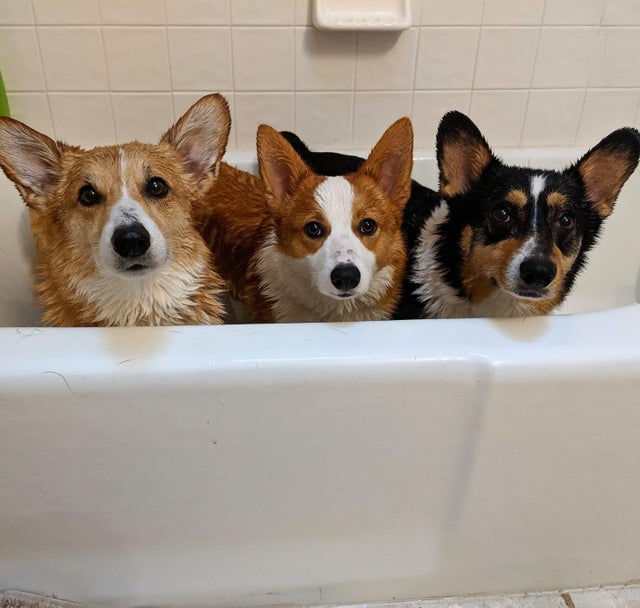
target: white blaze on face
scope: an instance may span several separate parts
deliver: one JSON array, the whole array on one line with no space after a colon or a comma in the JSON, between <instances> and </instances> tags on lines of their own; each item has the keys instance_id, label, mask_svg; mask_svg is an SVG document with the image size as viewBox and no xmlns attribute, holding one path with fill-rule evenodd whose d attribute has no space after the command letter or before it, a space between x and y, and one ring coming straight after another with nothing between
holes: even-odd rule
<instances>
[{"instance_id":1,"label":"white blaze on face","mask_svg":"<svg viewBox=\"0 0 640 608\"><path fill-rule=\"evenodd\" d=\"M531 236L525 241L523 245L513 258L507 273L507 288L511 290L516 290L520 284L520 267L523 261L534 254L538 246L538 242L539 236L537 226L539 214L539 198L546 185L546 176L537 174L531 177L530 184L530 193L532 200L531 231Z\"/></svg>"},{"instance_id":2,"label":"white blaze on face","mask_svg":"<svg viewBox=\"0 0 640 608\"><path fill-rule=\"evenodd\" d=\"M327 177L317 188L314 195L315 200L322 210L330 227L330 233L318 251L308 257L313 283L323 294L333 297L340 297L342 292L331 283L331 273L338 264L354 264L360 272L360 283L350 294L354 296L365 294L368 290L373 276L377 269L375 255L365 247L360 239L352 230L354 191L352 185L343 177Z\"/></svg>"},{"instance_id":3,"label":"white blaze on face","mask_svg":"<svg viewBox=\"0 0 640 608\"><path fill-rule=\"evenodd\" d=\"M126 184L126 159L124 149L120 148L121 187L121 197L112 207L108 218L101 235L98 251L98 265L108 272L126 273L129 266L135 264L144 266L148 270L152 270L165 263L169 256L169 248L165 238L158 226L146 212L141 204L129 195ZM117 229L131 226L137 223L141 224L149 234L150 240L149 249L141 256L134 258L123 258L114 249L112 240L114 233Z\"/></svg>"}]
</instances>

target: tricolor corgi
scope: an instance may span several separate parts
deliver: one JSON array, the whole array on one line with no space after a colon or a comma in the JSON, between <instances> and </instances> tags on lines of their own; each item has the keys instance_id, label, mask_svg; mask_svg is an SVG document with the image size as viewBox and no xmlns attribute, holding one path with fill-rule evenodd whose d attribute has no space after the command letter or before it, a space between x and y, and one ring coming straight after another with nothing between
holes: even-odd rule
<instances>
[{"instance_id":1,"label":"tricolor corgi","mask_svg":"<svg viewBox=\"0 0 640 608\"><path fill-rule=\"evenodd\" d=\"M323 177L312 172L281 134L264 124L258 128L257 143L260 179L223 164L216 182L199 216L200 230L213 249L221 274L227 281L231 294L241 301L253 320L263 322L319 322L389 319L401 294L401 284L406 262L406 251L401 233L402 211L410 192L413 136L410 121L405 118L397 121L383 135L359 170L344 177Z\"/></svg>"},{"instance_id":2,"label":"tricolor corgi","mask_svg":"<svg viewBox=\"0 0 640 608\"><path fill-rule=\"evenodd\" d=\"M211 252L192 224L192 207L210 188L215 178L218 162L224 152L230 127L229 111L225 99L212 94L193 105L162 138L157 146L136 142L87 150L57 142L11 118L0 118L0 167L15 184L29 211L37 252L35 288L45 323L56 326L117 326L221 323L224 311L220 299L222 280L212 266Z\"/></svg>"},{"instance_id":3,"label":"tricolor corgi","mask_svg":"<svg viewBox=\"0 0 640 608\"><path fill-rule=\"evenodd\" d=\"M414 182L411 197L404 212L403 231L411 255L403 289L403 297L393 318L506 317L548 314L565 299L597 238L603 220L611 213L620 190L637 165L640 152L640 135L635 129L625 128L613 132L589 151L576 163L563 171L542 170L506 165L497 158L474 123L460 112L450 112L443 117L438 130L436 146L440 185L437 193ZM329 172L351 171L359 159L331 153L305 152L304 145L292 133L289 138L314 170Z\"/></svg>"}]
</instances>

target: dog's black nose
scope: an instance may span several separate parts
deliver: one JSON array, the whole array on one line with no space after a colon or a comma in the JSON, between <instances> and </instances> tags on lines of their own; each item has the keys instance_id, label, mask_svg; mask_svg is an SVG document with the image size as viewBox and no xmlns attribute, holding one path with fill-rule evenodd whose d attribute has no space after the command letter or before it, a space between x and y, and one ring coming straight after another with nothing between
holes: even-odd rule
<instances>
[{"instance_id":1,"label":"dog's black nose","mask_svg":"<svg viewBox=\"0 0 640 608\"><path fill-rule=\"evenodd\" d=\"M355 288L359 284L361 276L360 272L354 264L348 263L340 263L332 270L330 277L332 283L339 291L349 291Z\"/></svg>"},{"instance_id":2,"label":"dog's black nose","mask_svg":"<svg viewBox=\"0 0 640 608\"><path fill-rule=\"evenodd\" d=\"M141 223L137 222L129 225L117 228L114 232L111 239L113 248L119 255L126 258L142 256L150 248L150 236L148 232Z\"/></svg>"},{"instance_id":3,"label":"dog's black nose","mask_svg":"<svg viewBox=\"0 0 640 608\"><path fill-rule=\"evenodd\" d=\"M543 258L528 258L523 261L520 266L520 275L523 282L528 286L534 288L543 288L547 286L552 282L556 275L556 267L550 260Z\"/></svg>"}]
</instances>

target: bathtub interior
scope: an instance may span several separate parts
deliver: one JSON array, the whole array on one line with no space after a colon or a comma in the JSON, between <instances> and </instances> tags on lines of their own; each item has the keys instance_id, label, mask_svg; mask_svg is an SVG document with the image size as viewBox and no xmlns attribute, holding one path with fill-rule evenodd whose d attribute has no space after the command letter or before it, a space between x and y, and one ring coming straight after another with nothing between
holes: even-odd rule
<instances>
[{"instance_id":1,"label":"bathtub interior","mask_svg":"<svg viewBox=\"0 0 640 608\"><path fill-rule=\"evenodd\" d=\"M591 252L586 269L581 273L570 295L555 314L571 314L596 311L634 304L640 302L640 242L635 231L640 224L640 204L637 200L640 189L640 178L637 170L624 187L611 217L605 222L599 242ZM33 299L31 270L35 252L28 224L28 214L13 185L4 175L0 173L0 202L3 220L0 225L0 327L38 326L40 314ZM576 148L498 149L499 156L509 163L546 168L560 169L574 162L585 150ZM430 188L437 185L437 167L433 150L416 150L413 177ZM250 154L236 153L226 157L227 162L255 173L257 168L255 160ZM363 151L353 152L362 155Z\"/></svg>"}]
</instances>

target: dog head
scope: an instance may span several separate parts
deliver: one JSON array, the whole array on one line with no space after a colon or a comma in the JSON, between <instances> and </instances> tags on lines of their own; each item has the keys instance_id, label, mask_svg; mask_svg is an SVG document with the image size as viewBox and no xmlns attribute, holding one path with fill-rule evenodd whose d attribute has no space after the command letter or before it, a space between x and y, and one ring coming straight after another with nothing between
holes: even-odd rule
<instances>
[{"instance_id":1,"label":"dog head","mask_svg":"<svg viewBox=\"0 0 640 608\"><path fill-rule=\"evenodd\" d=\"M479 130L469 118L458 112L450 112L442 118L437 137L437 157L440 174L440 192L447 201L449 216L446 229L449 245L443 244L439 254L442 266L452 268L448 275L449 282L462 290L473 303L479 303L499 291L510 295L530 314L545 314L561 302L571 287L578 271L584 265L586 252L593 246L602 222L612 211L620 190L637 165L640 152L640 137L636 130L628 128L619 129L606 137L572 166L561 172L508 166L497 159Z\"/></svg>"},{"instance_id":2,"label":"dog head","mask_svg":"<svg viewBox=\"0 0 640 608\"><path fill-rule=\"evenodd\" d=\"M217 164L224 152L230 127L229 111L225 99L219 95L210 95L196 102L167 132L156 145L135 142L86 150L57 142L13 119L0 117L0 166L16 186L29 209L43 279L90 292L95 288L94 282L105 279L126 281L128 287L166 269L186 269L193 263L204 264L205 259L194 261L194 252L201 242L191 223L192 207L208 189L215 178ZM110 283L112 291L119 289Z\"/></svg>"},{"instance_id":3,"label":"dog head","mask_svg":"<svg viewBox=\"0 0 640 608\"><path fill-rule=\"evenodd\" d=\"M387 276L392 268L404 265L406 256L400 230L402 211L410 192L410 177L412 165L412 128L409 120L404 117L389 127L358 171L343 177L322 177L312 172L281 134L264 124L259 128L257 141L260 173L266 186L268 203L275 219L275 241L277 249L287 261L292 280L296 278L326 297L338 300L346 300L364 296L378 288L382 273Z\"/></svg>"}]
</instances>

